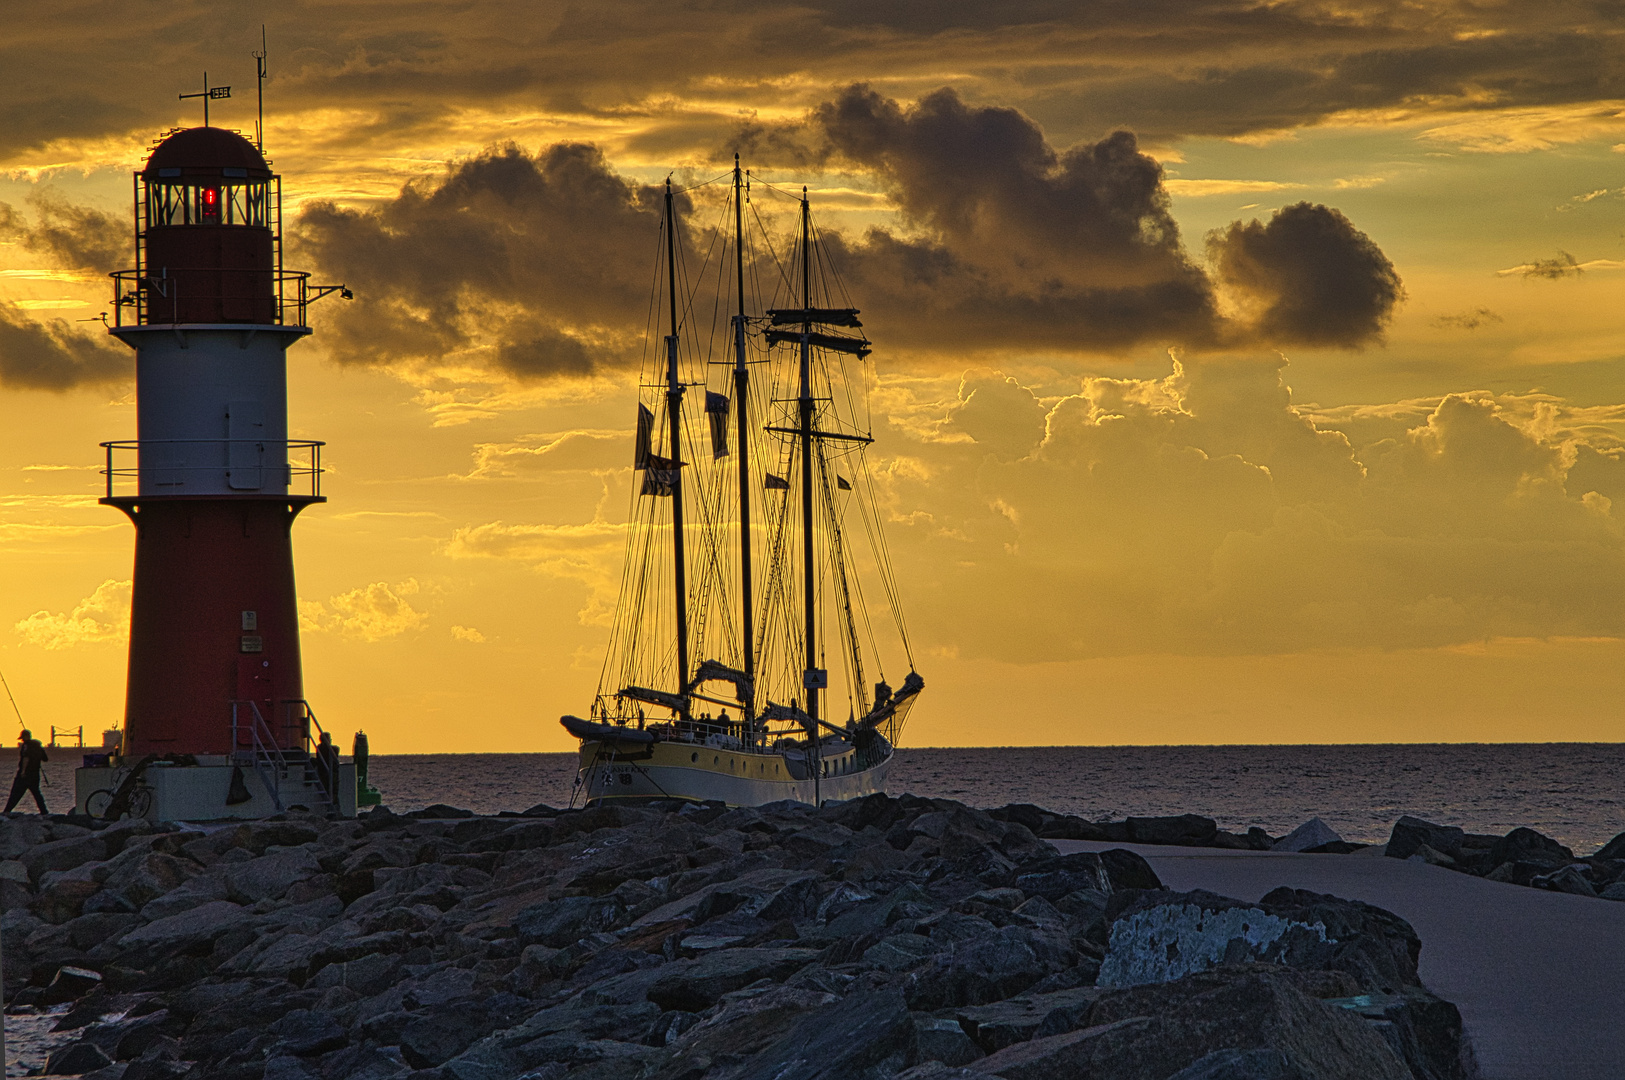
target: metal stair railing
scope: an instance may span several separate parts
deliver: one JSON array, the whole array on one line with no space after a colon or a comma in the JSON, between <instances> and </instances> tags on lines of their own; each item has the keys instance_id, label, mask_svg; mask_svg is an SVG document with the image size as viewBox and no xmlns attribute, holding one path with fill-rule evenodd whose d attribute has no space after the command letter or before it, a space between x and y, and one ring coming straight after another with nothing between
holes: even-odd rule
<instances>
[{"instance_id":1,"label":"metal stair railing","mask_svg":"<svg viewBox=\"0 0 1625 1080\"><path fill-rule=\"evenodd\" d=\"M275 755L280 765L285 764L280 747L276 747L275 741L255 701L251 700L232 700L233 764L240 765L246 763L252 766L270 795L274 805L279 813L284 811L278 784L273 776L268 774L264 763L273 753L266 744L276 748ZM247 704L252 714L252 720L245 725L242 721L239 708ZM243 749L242 733L245 727L252 748L245 753Z\"/></svg>"},{"instance_id":2,"label":"metal stair railing","mask_svg":"<svg viewBox=\"0 0 1625 1080\"><path fill-rule=\"evenodd\" d=\"M321 805L329 812L336 812L338 808L336 793L329 795L326 786L321 783L318 753L320 735L324 730L306 699L286 699L283 703L286 710L296 706L303 709L303 718L309 722L304 728L303 740L305 745L304 750L308 766L304 775L304 788L307 794L316 795ZM315 729L318 737L312 738L311 727ZM336 789L337 779L336 773L333 778ZM312 772L317 776L312 780Z\"/></svg>"}]
</instances>

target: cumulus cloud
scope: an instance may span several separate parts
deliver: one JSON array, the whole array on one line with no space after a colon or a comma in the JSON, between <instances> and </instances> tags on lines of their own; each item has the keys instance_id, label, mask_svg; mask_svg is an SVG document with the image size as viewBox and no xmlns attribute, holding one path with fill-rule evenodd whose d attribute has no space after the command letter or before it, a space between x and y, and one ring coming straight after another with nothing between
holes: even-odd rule
<instances>
[{"instance_id":1,"label":"cumulus cloud","mask_svg":"<svg viewBox=\"0 0 1625 1080\"><path fill-rule=\"evenodd\" d=\"M374 209L358 210L320 202L306 208L298 232L301 251L355 290L359 300L334 316L334 355L345 362L438 362L455 353L519 379L587 374L604 365L620 365L635 353L647 300L647 275L658 229L658 197L652 188L633 184L613 172L599 149L581 144L555 144L533 155L513 145L496 147L456 164L437 180L409 184L396 199Z\"/></svg>"},{"instance_id":2,"label":"cumulus cloud","mask_svg":"<svg viewBox=\"0 0 1625 1080\"><path fill-rule=\"evenodd\" d=\"M1581 410L1549 397L1465 393L1391 407L1391 419L1362 424L1354 412L1314 415L1293 404L1281 360L1245 356L1177 362L1163 379L1085 379L1076 392L1041 407L1032 393L998 372L970 373L944 408L938 430L894 429L887 443L924 467L880 472L893 514L893 549L918 621L947 621L964 595L997 595L972 624L958 618L960 653L1017 663L1151 652L1218 654L1358 647L1437 647L1504 637L1615 636L1625 633L1625 527L1613 509L1625 494L1625 447L1619 410Z\"/></svg>"},{"instance_id":3,"label":"cumulus cloud","mask_svg":"<svg viewBox=\"0 0 1625 1080\"><path fill-rule=\"evenodd\" d=\"M459 122L482 110L507 121L540 112L588 123L632 117L644 146L684 152L728 124L744 100L804 103L815 87L883 72L910 97L951 71L979 97L1020 95L1034 111L1077 118L1080 132L1118 123L1161 135L1246 136L1375 111L1451 119L1462 126L1507 110L1548 110L1625 98L1609 22L1582 0L1526 5L1353 3L1331 7L1308 0L1263 4L1222 0L1069 6L1050 3L878 5L839 0L752 6L611 0L585 7L494 0L475 8L445 0L408 5L325 9L316 20L301 8L266 10L272 47L272 129L307 111L351 114L342 134L317 125L312 141L361 142L373 156L455 131ZM176 0L159 22L120 8L89 26L74 8L36 7L14 14L0 48L0 67L13 75L0 90L0 161L71 140L89 144L165 128L176 120L180 64L165 93L131 93L153 83L152 56L235 57L244 65L252 37L201 0ZM218 118L243 125L247 102L219 103Z\"/></svg>"},{"instance_id":4,"label":"cumulus cloud","mask_svg":"<svg viewBox=\"0 0 1625 1080\"><path fill-rule=\"evenodd\" d=\"M499 521L456 529L444 552L453 559L502 559L523 563L540 573L586 586L588 601L578 614L582 623L607 626L613 614L619 585L620 562L626 535L624 526L599 520L578 524L510 524Z\"/></svg>"},{"instance_id":5,"label":"cumulus cloud","mask_svg":"<svg viewBox=\"0 0 1625 1080\"><path fill-rule=\"evenodd\" d=\"M320 601L304 601L300 603L300 621L302 629L336 634L371 643L390 639L422 627L428 622L428 615L413 608L407 598L420 592L419 582L410 578L393 586L384 582L377 582L355 588L331 597L325 604Z\"/></svg>"},{"instance_id":6,"label":"cumulus cloud","mask_svg":"<svg viewBox=\"0 0 1625 1080\"><path fill-rule=\"evenodd\" d=\"M134 374L133 354L126 348L80 332L61 319L39 321L13 313L0 304L0 385L23 389L64 391L80 386L124 382Z\"/></svg>"},{"instance_id":7,"label":"cumulus cloud","mask_svg":"<svg viewBox=\"0 0 1625 1080\"><path fill-rule=\"evenodd\" d=\"M1053 146L1035 121L1015 108L968 104L948 88L906 105L854 84L795 123L749 125L739 136L757 147L871 175L881 184L903 222L856 235L825 231L827 254L885 349L898 350L1115 352L1149 343L1205 348L1260 344L1356 348L1377 340L1402 292L1395 269L1374 242L1334 209L1299 202L1266 222L1239 223L1209 240L1217 277L1190 257L1173 218L1161 168L1126 130L1064 149ZM367 211L317 203L301 219L301 247L329 275L352 284L360 300L333 315L340 359L377 363L460 365L520 380L586 374L638 362L658 225L660 192L618 176L598 148L557 143L533 154L513 145L489 149ZM694 248L711 243L686 196L677 209ZM777 268L764 264L760 277L778 281ZM1241 308L1240 320L1223 314L1225 302Z\"/></svg>"},{"instance_id":8,"label":"cumulus cloud","mask_svg":"<svg viewBox=\"0 0 1625 1080\"><path fill-rule=\"evenodd\" d=\"M99 276L122 266L132 257L127 223L97 209L73 203L51 191L42 191L28 198L37 220L31 224L10 204L0 202L0 240L15 243L27 250L47 255L57 264L70 269L91 271Z\"/></svg>"},{"instance_id":9,"label":"cumulus cloud","mask_svg":"<svg viewBox=\"0 0 1625 1080\"><path fill-rule=\"evenodd\" d=\"M15 623L14 629L25 643L51 650L57 650L104 642L122 642L128 639L132 581L107 579L68 613L57 613L41 610Z\"/></svg>"},{"instance_id":10,"label":"cumulus cloud","mask_svg":"<svg viewBox=\"0 0 1625 1080\"><path fill-rule=\"evenodd\" d=\"M1268 222L1235 223L1208 236L1208 246L1219 276L1239 300L1251 329L1263 340L1281 345L1344 346L1372 340L1380 334L1403 293L1398 272L1376 244L1337 210L1301 201L1278 210Z\"/></svg>"},{"instance_id":11,"label":"cumulus cloud","mask_svg":"<svg viewBox=\"0 0 1625 1080\"><path fill-rule=\"evenodd\" d=\"M472 644L484 643L488 640L484 634L475 628L458 625L454 625L450 627L450 635L456 640Z\"/></svg>"}]
</instances>

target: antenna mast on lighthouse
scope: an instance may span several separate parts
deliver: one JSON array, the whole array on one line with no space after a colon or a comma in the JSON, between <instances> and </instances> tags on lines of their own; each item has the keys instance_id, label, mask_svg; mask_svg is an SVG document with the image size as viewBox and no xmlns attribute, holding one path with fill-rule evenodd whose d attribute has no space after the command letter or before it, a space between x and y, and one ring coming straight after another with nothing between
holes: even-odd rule
<instances>
[{"instance_id":1,"label":"antenna mast on lighthouse","mask_svg":"<svg viewBox=\"0 0 1625 1080\"><path fill-rule=\"evenodd\" d=\"M255 146L263 155L264 147L263 131L264 127L263 93L265 82L268 76L268 50L266 44L265 27L262 23L262 42L261 49L251 54L256 60L257 90L257 102L258 110L255 131Z\"/></svg>"}]
</instances>

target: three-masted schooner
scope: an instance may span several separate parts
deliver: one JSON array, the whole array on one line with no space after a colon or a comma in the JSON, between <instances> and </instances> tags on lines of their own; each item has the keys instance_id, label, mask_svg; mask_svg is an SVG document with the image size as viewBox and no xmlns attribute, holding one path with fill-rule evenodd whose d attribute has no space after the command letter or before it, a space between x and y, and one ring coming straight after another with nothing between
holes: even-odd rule
<instances>
[{"instance_id":1,"label":"three-masted schooner","mask_svg":"<svg viewBox=\"0 0 1625 1080\"><path fill-rule=\"evenodd\" d=\"M576 798L677 798L749 806L789 799L816 805L880 792L905 720L924 685L913 664L866 453L873 440L868 408L870 344L818 237L803 187L796 237L783 263L750 197L751 184L736 158L725 216L711 234L722 254L696 277L703 283L715 269L710 339L696 333L705 286L688 286L672 184L666 180L660 264L649 332L645 370L638 414L633 502L619 602L591 719L563 716L563 726L581 741ZM896 690L886 682L877 623L885 619L909 670ZM776 277L774 302L754 311L752 284ZM684 408L689 391L704 386L703 406Z\"/></svg>"}]
</instances>

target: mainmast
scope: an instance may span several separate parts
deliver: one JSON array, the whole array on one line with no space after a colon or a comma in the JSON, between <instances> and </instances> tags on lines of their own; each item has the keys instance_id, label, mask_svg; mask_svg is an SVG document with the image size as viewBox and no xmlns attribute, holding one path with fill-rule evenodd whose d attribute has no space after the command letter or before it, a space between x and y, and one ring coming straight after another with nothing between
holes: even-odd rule
<instances>
[{"instance_id":1,"label":"mainmast","mask_svg":"<svg viewBox=\"0 0 1625 1080\"><path fill-rule=\"evenodd\" d=\"M676 275L675 218L670 178L666 182L665 203L669 320L670 332L666 339L667 351L667 412L669 420L671 451L671 487L678 674L676 692L686 702L690 672L688 649L688 633L681 439L681 405L684 389L679 376L679 317ZM685 720L689 711L685 704L682 710Z\"/></svg>"},{"instance_id":2,"label":"mainmast","mask_svg":"<svg viewBox=\"0 0 1625 1080\"><path fill-rule=\"evenodd\" d=\"M754 648L749 457L748 376L746 337L745 278L743 247L744 241L742 207L744 183L737 152L734 173L735 241L738 312L734 320L736 358L734 376L737 424L742 626L743 658L747 685L740 694L745 719L749 725L755 714L755 683L756 661Z\"/></svg>"},{"instance_id":3,"label":"mainmast","mask_svg":"<svg viewBox=\"0 0 1625 1080\"><path fill-rule=\"evenodd\" d=\"M826 679L818 667L816 628L816 567L814 553L813 457L815 408L811 362L812 309L811 284L810 210L805 186L801 203L801 253L803 325L800 346L799 394L799 437L801 456L804 627L806 656L803 682L807 695L807 714L810 719L808 737L810 746L814 748L814 774L816 791L819 706L819 690Z\"/></svg>"}]
</instances>

